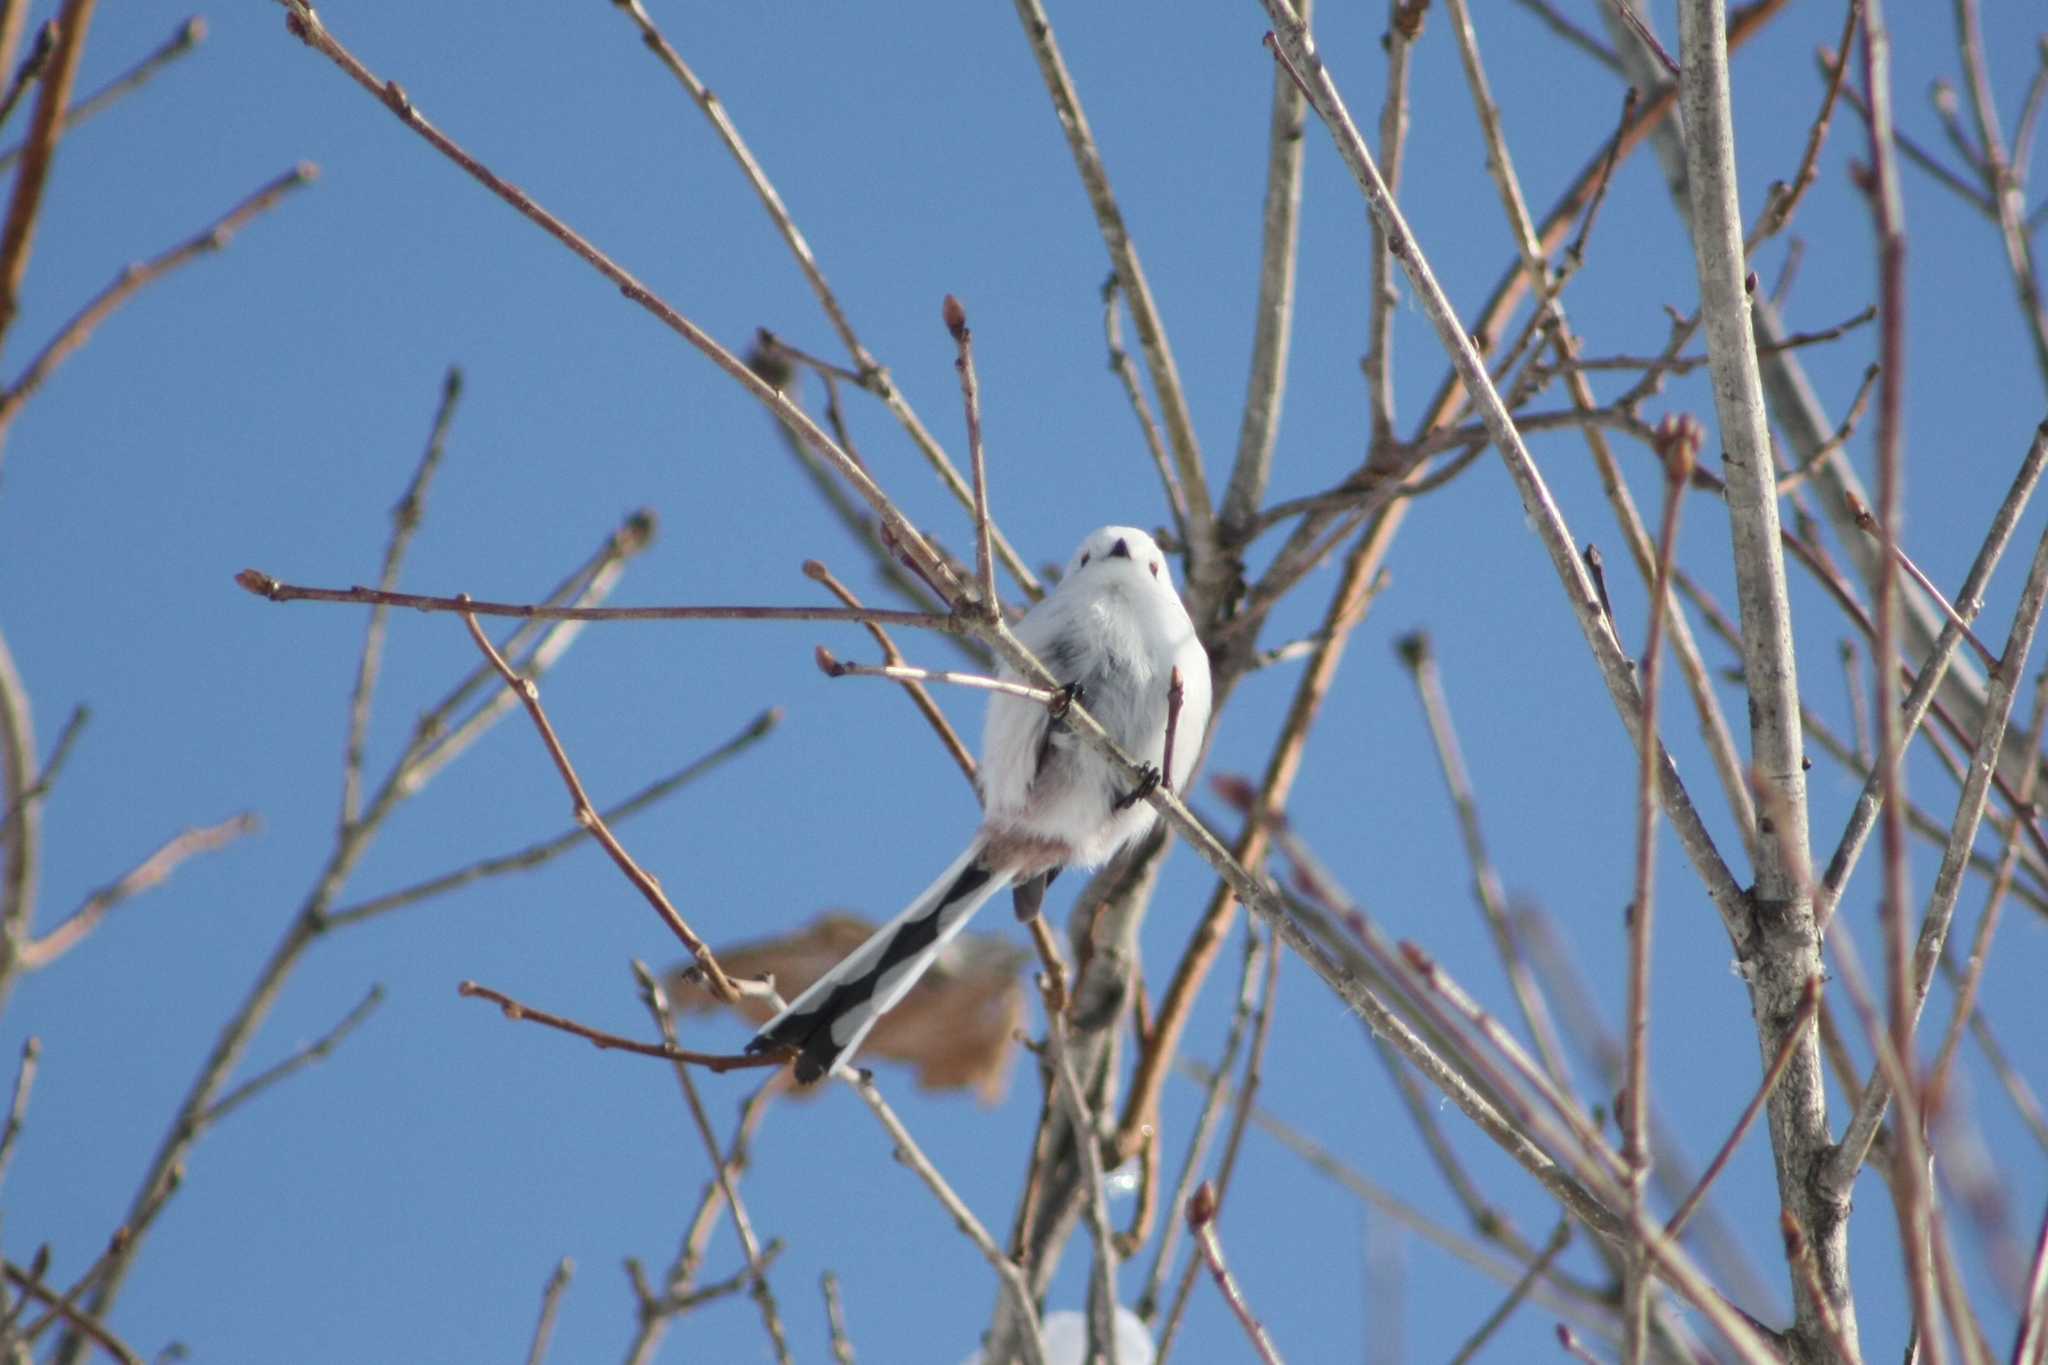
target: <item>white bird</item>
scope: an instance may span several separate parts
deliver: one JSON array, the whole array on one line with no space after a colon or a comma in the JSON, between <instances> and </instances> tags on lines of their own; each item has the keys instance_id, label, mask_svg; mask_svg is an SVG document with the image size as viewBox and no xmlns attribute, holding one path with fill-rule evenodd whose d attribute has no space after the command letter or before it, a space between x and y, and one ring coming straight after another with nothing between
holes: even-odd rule
<instances>
[{"instance_id":1,"label":"white bird","mask_svg":"<svg viewBox=\"0 0 2048 1365\"><path fill-rule=\"evenodd\" d=\"M877 1020L905 995L977 909L1004 889L1011 888L1020 920L1035 915L1046 887L1062 868L1095 868L1151 829L1158 813L1142 799L1161 775L1184 787L1200 751L1210 714L1211 684L1207 655L1167 572L1164 555L1150 536L1134 528L1109 525L1087 536L1056 588L1015 625L1015 634L1128 754L1151 771L1136 789L1064 724L1055 706L999 692L988 703L979 774L983 822L966 849L921 896L761 1028L747 1046L749 1054L793 1048L797 1080L807 1084L843 1067ZM1173 725L1173 753L1166 755L1170 683L1177 669L1183 691ZM1006 665L1002 677L1020 680Z\"/></svg>"}]
</instances>

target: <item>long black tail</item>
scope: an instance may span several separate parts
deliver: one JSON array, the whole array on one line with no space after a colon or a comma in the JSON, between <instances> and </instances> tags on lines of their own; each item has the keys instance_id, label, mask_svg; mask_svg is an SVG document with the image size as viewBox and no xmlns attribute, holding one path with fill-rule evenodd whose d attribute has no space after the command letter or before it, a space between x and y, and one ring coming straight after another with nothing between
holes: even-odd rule
<instances>
[{"instance_id":1,"label":"long black tail","mask_svg":"<svg viewBox=\"0 0 2048 1365\"><path fill-rule=\"evenodd\" d=\"M905 995L977 909L1013 882L1013 874L982 865L984 842L979 837L933 885L760 1029L745 1049L751 1054L786 1047L799 1049L794 1068L799 1083L810 1084L844 1064L881 1017Z\"/></svg>"}]
</instances>

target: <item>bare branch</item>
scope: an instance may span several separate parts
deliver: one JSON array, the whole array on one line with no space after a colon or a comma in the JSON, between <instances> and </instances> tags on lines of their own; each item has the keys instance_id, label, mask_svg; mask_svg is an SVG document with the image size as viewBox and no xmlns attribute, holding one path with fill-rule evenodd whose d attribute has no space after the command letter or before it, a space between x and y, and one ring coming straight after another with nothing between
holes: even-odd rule
<instances>
[{"instance_id":1,"label":"bare branch","mask_svg":"<svg viewBox=\"0 0 2048 1365\"><path fill-rule=\"evenodd\" d=\"M540 1312L526 1359L528 1365L543 1365L552 1337L561 1301L574 1273L575 1267L573 1259L564 1256L552 1271L544 1288Z\"/></svg>"},{"instance_id":2,"label":"bare branch","mask_svg":"<svg viewBox=\"0 0 2048 1365\"><path fill-rule=\"evenodd\" d=\"M207 36L207 24L202 16L194 15L183 22L175 33L133 66L64 110L58 120L58 131L67 133L114 103L139 89L168 65L193 51ZM27 144L17 144L0 153L0 171L4 171L21 158Z\"/></svg>"},{"instance_id":3,"label":"bare branch","mask_svg":"<svg viewBox=\"0 0 2048 1365\"><path fill-rule=\"evenodd\" d=\"M15 1082L4 1125L0 1130L0 1182L3 1182L23 1126L27 1106L38 1070L41 1042L31 1034L23 1043Z\"/></svg>"},{"instance_id":4,"label":"bare branch","mask_svg":"<svg viewBox=\"0 0 2048 1365\"><path fill-rule=\"evenodd\" d=\"M1041 0L1016 0L1017 12L1066 139L1130 309L1176 461L1187 512L1188 576L1197 601L1214 597L1213 589L1204 586L1216 561L1215 514L1188 403L1158 309L1108 179L1106 169Z\"/></svg>"},{"instance_id":5,"label":"bare branch","mask_svg":"<svg viewBox=\"0 0 2048 1365\"><path fill-rule=\"evenodd\" d=\"M324 1035L225 1094L203 1114L200 1121L207 1126L213 1125L251 1099L294 1074L326 1058L382 1004L385 996L384 987L380 984L373 986L361 1001Z\"/></svg>"},{"instance_id":6,"label":"bare branch","mask_svg":"<svg viewBox=\"0 0 2048 1365\"><path fill-rule=\"evenodd\" d=\"M188 858L218 850L259 828L257 817L246 813L214 826L189 830L170 840L116 881L91 894L71 915L44 935L22 946L20 964L27 970L40 970L64 955L90 934L113 908L135 896L158 887Z\"/></svg>"},{"instance_id":7,"label":"bare branch","mask_svg":"<svg viewBox=\"0 0 2048 1365\"><path fill-rule=\"evenodd\" d=\"M566 1017L525 1004L499 991L467 979L458 985L458 994L465 998L478 998L498 1005L507 1019L517 1022L531 1022L585 1039L601 1050L619 1050L662 1060L701 1066L716 1073L738 1070L780 1066L786 1058L754 1054L708 1054L661 1044L645 1043L582 1024Z\"/></svg>"},{"instance_id":8,"label":"bare branch","mask_svg":"<svg viewBox=\"0 0 2048 1365\"><path fill-rule=\"evenodd\" d=\"M473 614L463 618L477 647L524 704L571 795L576 821L587 828L705 971L707 987L724 1003L734 1003L740 998L706 944L688 926L655 879L643 870L613 835L593 805L540 704L538 689L532 681L515 674L479 627Z\"/></svg>"},{"instance_id":9,"label":"bare branch","mask_svg":"<svg viewBox=\"0 0 2048 1365\"><path fill-rule=\"evenodd\" d=\"M107 286L74 315L28 364L19 377L0 394L0 439L4 436L24 404L37 392L52 372L91 339L96 328L133 296L199 257L223 250L242 226L275 206L290 191L317 179L318 168L303 162L259 188L208 227L186 241L146 261L124 267Z\"/></svg>"},{"instance_id":10,"label":"bare branch","mask_svg":"<svg viewBox=\"0 0 2048 1365\"><path fill-rule=\"evenodd\" d=\"M1048 1365L1037 1313L1022 1272L992 1239L984 1227L936 1169L883 1098L866 1072L845 1079L886 1128L895 1145L897 1159L910 1167L923 1180L962 1231L989 1262L1010 1297L1012 1309L1023 1328L1018 1342L1028 1365Z\"/></svg>"},{"instance_id":11,"label":"bare branch","mask_svg":"<svg viewBox=\"0 0 2048 1365\"><path fill-rule=\"evenodd\" d=\"M1225 1264L1220 1242L1213 1227L1217 1201L1213 1187L1206 1182L1191 1197L1186 1206L1185 1216L1204 1260L1227 1303L1238 1318L1260 1359L1267 1365L1279 1365L1280 1359L1268 1335L1249 1309L1235 1280Z\"/></svg>"},{"instance_id":12,"label":"bare branch","mask_svg":"<svg viewBox=\"0 0 2048 1365\"><path fill-rule=\"evenodd\" d=\"M39 90L30 130L24 145L23 158L0 234L0 337L10 329L18 313L20 295L55 147L63 131L60 117L72 89L88 29L96 7L96 0L65 0L56 22L59 30Z\"/></svg>"},{"instance_id":13,"label":"bare branch","mask_svg":"<svg viewBox=\"0 0 2048 1365\"><path fill-rule=\"evenodd\" d=\"M392 510L392 528L379 578L380 590L393 590L412 538L420 524L425 496L442 460L455 406L462 390L462 372L452 365L444 376L441 399L430 427L429 438L409 485ZM343 790L340 821L344 830L359 818L361 777L364 739L369 719L372 696L380 673L389 609L381 604L370 615L348 713L348 728L344 748Z\"/></svg>"},{"instance_id":14,"label":"bare branch","mask_svg":"<svg viewBox=\"0 0 2048 1365\"><path fill-rule=\"evenodd\" d=\"M237 584L254 595L276 602L304 601L402 607L420 611L517 618L532 621L652 621L737 620L876 623L959 633L969 629L954 616L907 611L781 606L584 607L472 600L465 595L427 596L356 587L335 589L286 584L252 568L236 574Z\"/></svg>"}]
</instances>

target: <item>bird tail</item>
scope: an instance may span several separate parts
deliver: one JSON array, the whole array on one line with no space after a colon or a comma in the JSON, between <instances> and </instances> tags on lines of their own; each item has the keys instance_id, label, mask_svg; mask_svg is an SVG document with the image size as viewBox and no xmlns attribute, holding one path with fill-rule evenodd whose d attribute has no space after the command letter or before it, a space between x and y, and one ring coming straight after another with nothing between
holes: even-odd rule
<instances>
[{"instance_id":1,"label":"bird tail","mask_svg":"<svg viewBox=\"0 0 2048 1365\"><path fill-rule=\"evenodd\" d=\"M978 908L1013 882L1016 873L987 865L985 839L980 837L917 899L812 985L758 1031L745 1048L749 1054L785 1048L796 1048L795 1073L798 1082L808 1085L843 1065L880 1018L909 991Z\"/></svg>"}]
</instances>

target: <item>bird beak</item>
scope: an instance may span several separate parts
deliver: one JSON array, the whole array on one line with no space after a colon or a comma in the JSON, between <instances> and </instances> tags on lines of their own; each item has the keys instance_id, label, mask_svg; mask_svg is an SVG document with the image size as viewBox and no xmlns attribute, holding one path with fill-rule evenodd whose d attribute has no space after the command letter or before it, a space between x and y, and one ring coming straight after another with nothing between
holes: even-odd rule
<instances>
[{"instance_id":1,"label":"bird beak","mask_svg":"<svg viewBox=\"0 0 2048 1365\"><path fill-rule=\"evenodd\" d=\"M1110 557L1130 558L1130 551L1125 539L1118 539L1113 546L1109 553Z\"/></svg>"}]
</instances>

